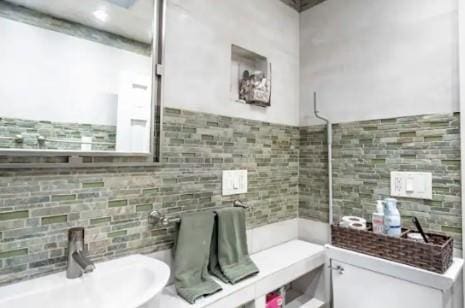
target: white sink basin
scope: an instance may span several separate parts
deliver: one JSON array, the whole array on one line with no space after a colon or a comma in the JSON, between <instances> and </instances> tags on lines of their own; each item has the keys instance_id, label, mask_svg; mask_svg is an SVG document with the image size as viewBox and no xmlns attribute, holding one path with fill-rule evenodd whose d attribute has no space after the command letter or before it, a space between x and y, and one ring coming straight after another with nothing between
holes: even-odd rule
<instances>
[{"instance_id":1,"label":"white sink basin","mask_svg":"<svg viewBox=\"0 0 465 308\"><path fill-rule=\"evenodd\" d=\"M170 275L170 269L166 264L155 259L140 255L134 255L96 264L96 270L77 279L67 279L64 272L10 285L0 288L0 308L25 308L30 307L51 308L55 307L68 308L158 308L159 294L167 283Z\"/></svg>"}]
</instances>

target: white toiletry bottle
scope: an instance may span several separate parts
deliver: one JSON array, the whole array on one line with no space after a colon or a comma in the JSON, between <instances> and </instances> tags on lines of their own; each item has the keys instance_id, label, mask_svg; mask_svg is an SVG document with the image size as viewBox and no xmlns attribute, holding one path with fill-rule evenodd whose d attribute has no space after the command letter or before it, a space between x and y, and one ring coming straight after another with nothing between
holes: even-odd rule
<instances>
[{"instance_id":1,"label":"white toiletry bottle","mask_svg":"<svg viewBox=\"0 0 465 308\"><path fill-rule=\"evenodd\" d=\"M384 201L384 229L386 234L390 236L399 237L401 234L401 221L400 214L397 208L397 200L393 198L386 198Z\"/></svg>"},{"instance_id":2,"label":"white toiletry bottle","mask_svg":"<svg viewBox=\"0 0 465 308\"><path fill-rule=\"evenodd\" d=\"M377 200L376 210L377 211L372 214L372 222L373 232L379 234L383 234L385 230L384 221L384 208L383 201L381 200Z\"/></svg>"}]
</instances>

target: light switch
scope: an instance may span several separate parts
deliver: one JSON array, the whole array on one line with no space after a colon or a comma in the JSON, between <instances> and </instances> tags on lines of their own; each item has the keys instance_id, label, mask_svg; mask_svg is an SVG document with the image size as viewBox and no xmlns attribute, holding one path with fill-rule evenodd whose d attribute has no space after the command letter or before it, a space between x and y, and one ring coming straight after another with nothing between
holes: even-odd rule
<instances>
[{"instance_id":1,"label":"light switch","mask_svg":"<svg viewBox=\"0 0 465 308\"><path fill-rule=\"evenodd\" d=\"M391 194L392 196L422 199L432 199L432 174L427 172L391 172Z\"/></svg>"},{"instance_id":2,"label":"light switch","mask_svg":"<svg viewBox=\"0 0 465 308\"><path fill-rule=\"evenodd\" d=\"M239 188L239 180L236 176L233 181L233 188L234 190L238 190Z\"/></svg>"},{"instance_id":3,"label":"light switch","mask_svg":"<svg viewBox=\"0 0 465 308\"><path fill-rule=\"evenodd\" d=\"M247 170L223 170L222 189L222 194L227 195L242 194L247 192L248 187L247 186L248 181L247 180Z\"/></svg>"},{"instance_id":4,"label":"light switch","mask_svg":"<svg viewBox=\"0 0 465 308\"><path fill-rule=\"evenodd\" d=\"M414 181L413 177L408 177L406 183L406 192L411 193L415 192L414 191Z\"/></svg>"},{"instance_id":5,"label":"light switch","mask_svg":"<svg viewBox=\"0 0 465 308\"><path fill-rule=\"evenodd\" d=\"M420 177L422 178L419 178L416 184L415 190L420 193L425 193L427 190L427 185L424 177Z\"/></svg>"},{"instance_id":6,"label":"light switch","mask_svg":"<svg viewBox=\"0 0 465 308\"><path fill-rule=\"evenodd\" d=\"M395 192L396 192L400 193L402 190L402 178L400 177L395 177L394 182L394 188Z\"/></svg>"},{"instance_id":7,"label":"light switch","mask_svg":"<svg viewBox=\"0 0 465 308\"><path fill-rule=\"evenodd\" d=\"M82 143L81 144L81 151L92 151L92 137L82 136L81 139Z\"/></svg>"}]
</instances>

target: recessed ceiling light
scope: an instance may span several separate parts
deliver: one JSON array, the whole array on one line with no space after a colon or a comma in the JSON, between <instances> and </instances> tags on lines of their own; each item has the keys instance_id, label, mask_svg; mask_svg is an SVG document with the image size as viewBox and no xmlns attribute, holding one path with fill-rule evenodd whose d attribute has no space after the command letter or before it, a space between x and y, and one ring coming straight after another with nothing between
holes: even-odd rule
<instances>
[{"instance_id":1,"label":"recessed ceiling light","mask_svg":"<svg viewBox=\"0 0 465 308\"><path fill-rule=\"evenodd\" d=\"M94 17L102 22L106 22L106 21L108 17L108 13L103 9L99 9L95 11L94 10L94 14L93 12Z\"/></svg>"}]
</instances>

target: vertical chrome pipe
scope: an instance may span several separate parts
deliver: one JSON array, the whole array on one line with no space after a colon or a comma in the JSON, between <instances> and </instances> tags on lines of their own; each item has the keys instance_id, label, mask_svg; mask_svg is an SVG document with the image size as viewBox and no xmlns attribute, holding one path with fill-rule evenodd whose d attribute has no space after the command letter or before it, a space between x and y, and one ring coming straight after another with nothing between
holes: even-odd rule
<instances>
[{"instance_id":1,"label":"vertical chrome pipe","mask_svg":"<svg viewBox=\"0 0 465 308\"><path fill-rule=\"evenodd\" d=\"M315 117L325 122L327 126L327 142L328 150L327 148L328 154L328 187L329 209L329 224L331 225L333 222L333 202L332 167L332 123L328 119L324 117L319 115L319 112L317 108L317 93L315 92L313 93L314 107L314 113Z\"/></svg>"},{"instance_id":2,"label":"vertical chrome pipe","mask_svg":"<svg viewBox=\"0 0 465 308\"><path fill-rule=\"evenodd\" d=\"M165 41L167 0L154 0L154 7L153 37L152 46L152 108L151 112L152 112L151 139L151 153L153 153L153 159L158 162L161 161L161 139L163 127L164 89L164 75L165 53Z\"/></svg>"}]
</instances>

